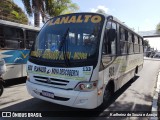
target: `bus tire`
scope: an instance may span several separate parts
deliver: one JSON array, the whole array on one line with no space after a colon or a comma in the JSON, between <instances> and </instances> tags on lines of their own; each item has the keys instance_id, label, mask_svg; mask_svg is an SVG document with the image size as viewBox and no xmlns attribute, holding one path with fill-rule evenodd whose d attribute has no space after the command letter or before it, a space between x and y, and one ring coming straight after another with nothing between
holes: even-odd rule
<instances>
[{"instance_id":1,"label":"bus tire","mask_svg":"<svg viewBox=\"0 0 160 120\"><path fill-rule=\"evenodd\" d=\"M109 107L107 106L110 104L111 100L111 98L114 92L112 88L114 87L110 85L112 84L108 84L106 87L106 89L104 91L103 98L103 102L101 106L103 108Z\"/></svg>"},{"instance_id":2,"label":"bus tire","mask_svg":"<svg viewBox=\"0 0 160 120\"><path fill-rule=\"evenodd\" d=\"M136 78L137 73L138 75L138 65L135 69L134 76L133 75L133 80L137 79Z\"/></svg>"},{"instance_id":3,"label":"bus tire","mask_svg":"<svg viewBox=\"0 0 160 120\"><path fill-rule=\"evenodd\" d=\"M0 85L0 96L1 96L4 90L4 88L1 82Z\"/></svg>"},{"instance_id":4,"label":"bus tire","mask_svg":"<svg viewBox=\"0 0 160 120\"><path fill-rule=\"evenodd\" d=\"M138 74L138 65L135 70L135 74Z\"/></svg>"}]
</instances>

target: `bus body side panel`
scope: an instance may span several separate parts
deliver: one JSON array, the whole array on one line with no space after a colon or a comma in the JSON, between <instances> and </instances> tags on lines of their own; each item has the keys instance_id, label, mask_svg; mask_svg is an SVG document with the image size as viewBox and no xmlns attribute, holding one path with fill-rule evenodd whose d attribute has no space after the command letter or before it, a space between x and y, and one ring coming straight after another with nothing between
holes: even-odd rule
<instances>
[{"instance_id":1,"label":"bus body side panel","mask_svg":"<svg viewBox=\"0 0 160 120\"><path fill-rule=\"evenodd\" d=\"M23 71L22 76L27 76L26 65L27 64L23 64L22 67L23 67Z\"/></svg>"},{"instance_id":2,"label":"bus body side panel","mask_svg":"<svg viewBox=\"0 0 160 120\"><path fill-rule=\"evenodd\" d=\"M143 54L134 54L132 55L126 55L114 57L111 58L110 56L110 59L113 59L109 62L107 62L107 58L109 59L109 57L103 57L102 58L103 63L105 67L104 71L103 69L104 75L104 82L105 86L107 85L109 80L114 80L115 87L115 91L122 87L125 84L132 78L134 77L136 69L137 66L139 72L142 68L143 64ZM102 74L101 71L100 73ZM105 60L106 62L104 62Z\"/></svg>"},{"instance_id":3,"label":"bus body side panel","mask_svg":"<svg viewBox=\"0 0 160 120\"><path fill-rule=\"evenodd\" d=\"M99 96L97 92L97 97L98 99L97 98L98 102L97 100L98 104L97 102L98 106L102 104L103 100L103 91L105 86L104 85L104 72L102 69L99 73L98 86L97 87L98 91L102 92L101 93Z\"/></svg>"},{"instance_id":4,"label":"bus body side panel","mask_svg":"<svg viewBox=\"0 0 160 120\"><path fill-rule=\"evenodd\" d=\"M26 68L25 65L28 59L29 51L30 50L1 50L0 53L0 58L5 60L6 66L7 67L6 74L5 72L2 76L4 80L9 79L22 77L27 75L25 68Z\"/></svg>"},{"instance_id":5,"label":"bus body side panel","mask_svg":"<svg viewBox=\"0 0 160 120\"><path fill-rule=\"evenodd\" d=\"M143 54L136 54L132 55L128 55L127 59L125 60L126 62L126 64L123 64L124 68L123 66L120 72L122 73L119 78L120 81L122 81L122 85L117 87L119 88L118 89L120 88L125 84L132 78L134 77L136 71L136 67L138 67L138 72L143 68L141 67L143 64Z\"/></svg>"},{"instance_id":6,"label":"bus body side panel","mask_svg":"<svg viewBox=\"0 0 160 120\"><path fill-rule=\"evenodd\" d=\"M128 55L116 57L109 66L105 69L104 70L104 77L105 85L107 84L109 80L114 80L115 86L115 91L122 87L125 84L132 78L134 77L135 71L137 66L139 67L138 71L139 71L143 68L141 67L143 64L143 54L135 54L131 55Z\"/></svg>"},{"instance_id":7,"label":"bus body side panel","mask_svg":"<svg viewBox=\"0 0 160 120\"><path fill-rule=\"evenodd\" d=\"M4 80L15 78L18 78L23 76L22 72L23 70L23 65L19 64L21 65L16 64L18 65L14 64L16 65L12 64L10 64L9 66L9 64L6 66L7 70L2 77L3 77Z\"/></svg>"}]
</instances>

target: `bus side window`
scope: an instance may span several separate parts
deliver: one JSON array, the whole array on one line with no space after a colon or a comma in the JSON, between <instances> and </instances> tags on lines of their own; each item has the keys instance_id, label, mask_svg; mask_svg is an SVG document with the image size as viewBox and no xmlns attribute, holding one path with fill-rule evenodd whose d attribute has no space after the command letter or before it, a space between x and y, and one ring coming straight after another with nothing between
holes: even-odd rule
<instances>
[{"instance_id":1,"label":"bus side window","mask_svg":"<svg viewBox=\"0 0 160 120\"><path fill-rule=\"evenodd\" d=\"M18 41L19 45L20 48L24 48L24 34L22 29L17 29L16 33L16 37Z\"/></svg>"},{"instance_id":2,"label":"bus side window","mask_svg":"<svg viewBox=\"0 0 160 120\"><path fill-rule=\"evenodd\" d=\"M143 53L143 39L141 38L139 38L139 40L140 44L139 42L140 48L140 53Z\"/></svg>"},{"instance_id":3,"label":"bus side window","mask_svg":"<svg viewBox=\"0 0 160 120\"><path fill-rule=\"evenodd\" d=\"M128 32L128 53L131 54L133 53L133 42L132 38L133 34L130 32Z\"/></svg>"},{"instance_id":4,"label":"bus side window","mask_svg":"<svg viewBox=\"0 0 160 120\"><path fill-rule=\"evenodd\" d=\"M120 48L121 54L127 54L127 46L128 38L128 34L127 30L124 29L120 27L119 29L120 35L119 33L120 37L119 35L120 41Z\"/></svg>"},{"instance_id":5,"label":"bus side window","mask_svg":"<svg viewBox=\"0 0 160 120\"><path fill-rule=\"evenodd\" d=\"M139 40L138 36L134 35L134 53L139 53L140 49L139 51Z\"/></svg>"},{"instance_id":6,"label":"bus side window","mask_svg":"<svg viewBox=\"0 0 160 120\"><path fill-rule=\"evenodd\" d=\"M5 46L4 36L3 27L4 26L0 25L0 48L4 48Z\"/></svg>"},{"instance_id":7,"label":"bus side window","mask_svg":"<svg viewBox=\"0 0 160 120\"><path fill-rule=\"evenodd\" d=\"M5 48L18 49L23 48L23 30L18 28L16 28L5 26L4 29L4 40L5 38L4 43L5 43L4 46Z\"/></svg>"},{"instance_id":8,"label":"bus side window","mask_svg":"<svg viewBox=\"0 0 160 120\"><path fill-rule=\"evenodd\" d=\"M116 45L117 33L116 35L117 31L117 27L116 23L112 22L107 22L107 23L104 36L104 42L102 50L103 50L103 54L107 54L114 55L116 54Z\"/></svg>"},{"instance_id":9,"label":"bus side window","mask_svg":"<svg viewBox=\"0 0 160 120\"><path fill-rule=\"evenodd\" d=\"M26 30L26 48L29 49L30 49L36 38L38 34L39 33L34 31L28 30Z\"/></svg>"}]
</instances>

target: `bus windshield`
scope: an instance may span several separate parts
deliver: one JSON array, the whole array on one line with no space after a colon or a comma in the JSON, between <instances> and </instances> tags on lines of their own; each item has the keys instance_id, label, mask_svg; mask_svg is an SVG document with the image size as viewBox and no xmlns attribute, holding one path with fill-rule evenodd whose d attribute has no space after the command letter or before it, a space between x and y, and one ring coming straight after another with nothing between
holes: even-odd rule
<instances>
[{"instance_id":1,"label":"bus windshield","mask_svg":"<svg viewBox=\"0 0 160 120\"><path fill-rule=\"evenodd\" d=\"M75 62L81 60L95 60L99 50L99 46L100 36L104 20L103 16L98 14L91 14L84 13L86 14L82 14L78 13L80 14L73 14L65 15L53 18L54 19L49 20L40 32L31 50L30 56L36 58L41 58L41 60L50 61L54 61L63 62L66 60L70 62Z\"/></svg>"}]
</instances>

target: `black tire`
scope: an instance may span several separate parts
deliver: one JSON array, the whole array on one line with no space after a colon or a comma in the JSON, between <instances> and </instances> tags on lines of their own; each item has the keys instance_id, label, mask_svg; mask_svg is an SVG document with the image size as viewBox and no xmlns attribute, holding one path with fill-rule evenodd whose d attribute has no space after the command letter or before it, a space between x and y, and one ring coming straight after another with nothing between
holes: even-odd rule
<instances>
[{"instance_id":1,"label":"black tire","mask_svg":"<svg viewBox=\"0 0 160 120\"><path fill-rule=\"evenodd\" d=\"M138 65L135 70L135 75L138 74Z\"/></svg>"},{"instance_id":2,"label":"black tire","mask_svg":"<svg viewBox=\"0 0 160 120\"><path fill-rule=\"evenodd\" d=\"M133 78L131 79L135 80L138 72L138 67L136 67Z\"/></svg>"},{"instance_id":3,"label":"black tire","mask_svg":"<svg viewBox=\"0 0 160 120\"><path fill-rule=\"evenodd\" d=\"M111 101L111 96L113 95L113 91L111 91L111 88L110 90L107 86L104 92L103 99L103 104L102 102L101 107L104 108L102 109L107 108Z\"/></svg>"},{"instance_id":4,"label":"black tire","mask_svg":"<svg viewBox=\"0 0 160 120\"><path fill-rule=\"evenodd\" d=\"M4 88L1 82L0 84L0 96L3 94Z\"/></svg>"}]
</instances>

